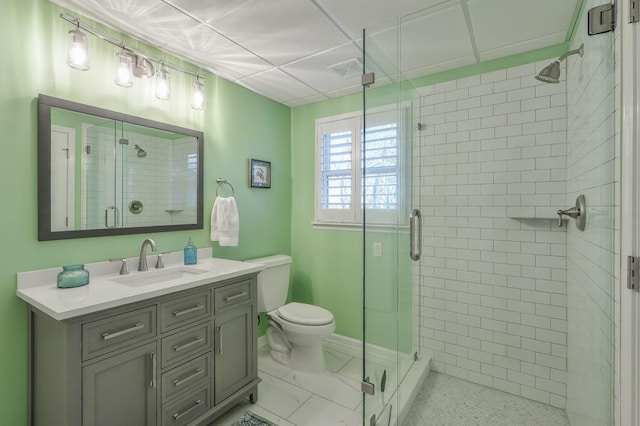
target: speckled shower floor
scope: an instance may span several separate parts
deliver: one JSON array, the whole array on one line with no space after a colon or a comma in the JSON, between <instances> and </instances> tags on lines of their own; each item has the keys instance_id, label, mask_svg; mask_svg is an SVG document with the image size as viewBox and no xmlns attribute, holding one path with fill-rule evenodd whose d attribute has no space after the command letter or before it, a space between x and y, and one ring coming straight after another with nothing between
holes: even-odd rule
<instances>
[{"instance_id":1,"label":"speckled shower floor","mask_svg":"<svg viewBox=\"0 0 640 426\"><path fill-rule=\"evenodd\" d=\"M417 396L403 426L539 426L568 426L569 424L565 411L557 408L483 386L442 374L431 372Z\"/></svg>"}]
</instances>

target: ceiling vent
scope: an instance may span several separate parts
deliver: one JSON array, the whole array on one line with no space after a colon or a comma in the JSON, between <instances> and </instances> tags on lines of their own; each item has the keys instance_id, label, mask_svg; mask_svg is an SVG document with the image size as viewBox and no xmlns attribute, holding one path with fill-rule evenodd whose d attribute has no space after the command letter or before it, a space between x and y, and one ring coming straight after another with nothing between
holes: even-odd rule
<instances>
[{"instance_id":1,"label":"ceiling vent","mask_svg":"<svg viewBox=\"0 0 640 426\"><path fill-rule=\"evenodd\" d=\"M348 78L357 76L361 75L363 71L362 62L360 58L353 58L353 59L335 64L326 68L330 69L342 78Z\"/></svg>"}]
</instances>

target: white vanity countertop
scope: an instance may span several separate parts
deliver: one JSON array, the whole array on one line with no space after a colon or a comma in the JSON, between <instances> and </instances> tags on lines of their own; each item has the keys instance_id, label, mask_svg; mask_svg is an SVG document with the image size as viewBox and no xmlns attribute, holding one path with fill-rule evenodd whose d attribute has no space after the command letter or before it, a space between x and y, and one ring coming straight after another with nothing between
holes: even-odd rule
<instances>
[{"instance_id":1,"label":"white vanity countertop","mask_svg":"<svg viewBox=\"0 0 640 426\"><path fill-rule=\"evenodd\" d=\"M57 288L56 278L58 273L62 271L62 267L18 273L17 280L17 297L57 320L65 320L111 308L209 284L258 272L265 268L261 264L215 258L211 257L212 249L198 249L198 264L185 266L182 262L182 251L163 255L165 269L154 269L156 254L148 253L149 270L145 272L137 272L138 258L128 259L129 275L119 276L120 262L98 262L84 265L90 273L90 284L77 288L61 289ZM163 273L181 269L197 269L199 274L182 274L186 276L157 283L129 285L115 282L119 278L134 279L138 276L144 278L145 274Z\"/></svg>"}]
</instances>

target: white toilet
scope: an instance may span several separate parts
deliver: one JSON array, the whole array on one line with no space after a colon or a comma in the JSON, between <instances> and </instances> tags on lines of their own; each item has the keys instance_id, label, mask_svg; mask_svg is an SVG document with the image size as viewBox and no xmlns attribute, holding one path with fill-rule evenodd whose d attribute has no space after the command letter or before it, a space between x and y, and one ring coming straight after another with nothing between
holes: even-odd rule
<instances>
[{"instance_id":1,"label":"white toilet","mask_svg":"<svg viewBox=\"0 0 640 426\"><path fill-rule=\"evenodd\" d=\"M332 313L320 307L308 304L293 302L285 304L288 292L290 275L291 257L284 255L276 255L266 257L246 260L249 262L262 264L267 268L258 274L257 291L258 295L258 312L266 312L269 318L269 325L266 332L266 336L272 358L278 362L300 371L311 372L320 372L325 370L324 358L322 348L322 343L325 338L332 334L335 329L335 322Z\"/></svg>"}]
</instances>

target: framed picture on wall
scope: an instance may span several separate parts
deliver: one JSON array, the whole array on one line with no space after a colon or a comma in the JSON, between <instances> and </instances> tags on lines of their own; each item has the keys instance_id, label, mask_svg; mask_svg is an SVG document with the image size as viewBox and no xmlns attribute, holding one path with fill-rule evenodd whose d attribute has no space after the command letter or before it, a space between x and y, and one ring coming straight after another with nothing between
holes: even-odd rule
<instances>
[{"instance_id":1,"label":"framed picture on wall","mask_svg":"<svg viewBox=\"0 0 640 426\"><path fill-rule=\"evenodd\" d=\"M271 163L267 161L260 160L254 159L249 159L249 172L250 186L256 188L271 188Z\"/></svg>"}]
</instances>

